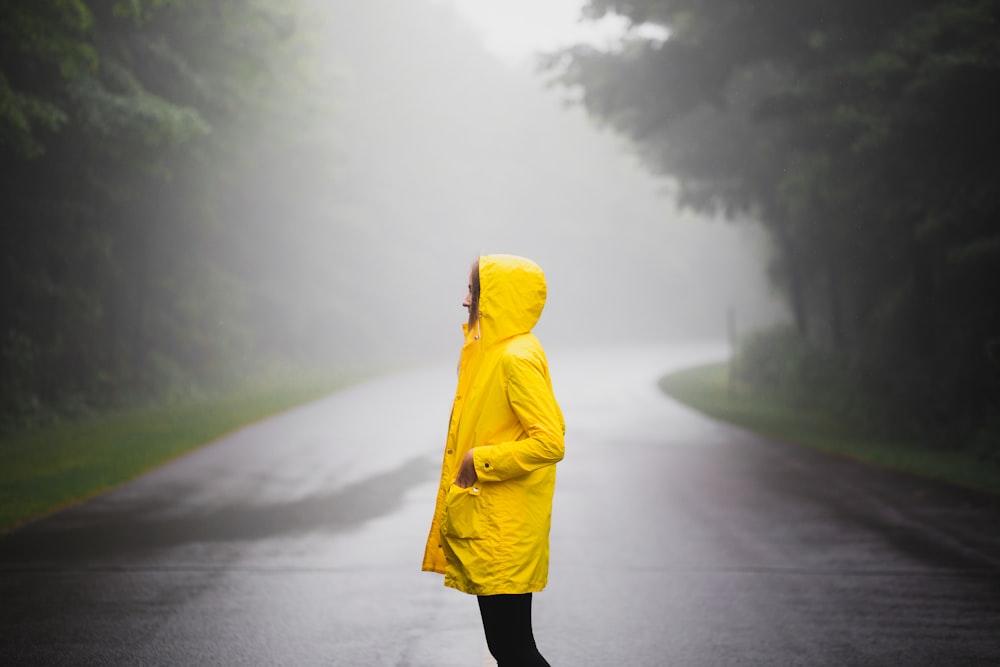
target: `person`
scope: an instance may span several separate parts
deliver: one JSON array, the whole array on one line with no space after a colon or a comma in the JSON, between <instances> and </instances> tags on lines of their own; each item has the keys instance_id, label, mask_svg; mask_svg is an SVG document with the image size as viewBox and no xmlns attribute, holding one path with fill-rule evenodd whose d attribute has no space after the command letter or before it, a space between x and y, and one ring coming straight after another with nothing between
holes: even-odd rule
<instances>
[{"instance_id":1,"label":"person","mask_svg":"<svg viewBox=\"0 0 1000 667\"><path fill-rule=\"evenodd\" d=\"M471 269L468 293L463 303L469 313L458 371L458 382L446 440L438 496L421 569L444 574L444 585L477 596L488 649L500 667L549 666L536 647L531 620L531 596L547 585L549 561L549 534L557 463L564 458L564 418L553 394L546 355L532 329L541 316L547 293L545 277L539 266L526 258L508 255L481 256Z\"/></svg>"}]
</instances>

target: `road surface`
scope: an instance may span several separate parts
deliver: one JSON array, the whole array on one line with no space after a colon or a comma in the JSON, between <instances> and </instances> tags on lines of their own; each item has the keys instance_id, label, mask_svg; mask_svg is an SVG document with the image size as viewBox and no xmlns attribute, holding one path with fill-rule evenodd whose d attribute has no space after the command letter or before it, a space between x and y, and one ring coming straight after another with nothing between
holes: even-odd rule
<instances>
[{"instance_id":1,"label":"road surface","mask_svg":"<svg viewBox=\"0 0 1000 667\"><path fill-rule=\"evenodd\" d=\"M665 371L720 357L722 350L709 345L550 352L555 389L568 423L566 458L560 465L554 508L549 589L535 596L535 629L540 647L554 667L596 666L855 665L1000 665L1000 502L997 498L881 471L752 435L699 415L660 394L654 382ZM320 665L414 667L468 667L488 664L475 599L442 587L440 576L418 571L436 489L444 432L455 380L454 367L442 366L382 377L230 435L89 503L73 507L0 538L0 665Z\"/></svg>"}]
</instances>

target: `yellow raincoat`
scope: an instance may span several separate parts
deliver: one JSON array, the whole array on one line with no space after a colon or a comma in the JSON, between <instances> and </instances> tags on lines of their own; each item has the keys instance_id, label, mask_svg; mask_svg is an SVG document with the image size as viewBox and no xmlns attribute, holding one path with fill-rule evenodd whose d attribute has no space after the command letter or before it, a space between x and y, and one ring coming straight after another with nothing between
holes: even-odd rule
<instances>
[{"instance_id":1,"label":"yellow raincoat","mask_svg":"<svg viewBox=\"0 0 1000 667\"><path fill-rule=\"evenodd\" d=\"M546 296L546 282L540 267L527 259L505 255L480 256L479 322L471 331L463 324L466 336L459 366L459 377L450 420L435 511L421 569L445 574L445 585L475 595L518 594L541 591L547 583L551 511L555 480L555 464L564 457L564 419L553 395L546 357L538 339L530 332L542 313ZM465 490L453 484L460 462L472 447L478 482Z\"/></svg>"}]
</instances>

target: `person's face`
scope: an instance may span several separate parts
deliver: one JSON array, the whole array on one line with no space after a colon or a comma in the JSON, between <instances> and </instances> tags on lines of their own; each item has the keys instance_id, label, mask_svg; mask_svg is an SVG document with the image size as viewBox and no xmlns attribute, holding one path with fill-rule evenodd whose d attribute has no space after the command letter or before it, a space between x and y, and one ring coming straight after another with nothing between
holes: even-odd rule
<instances>
[{"instance_id":1,"label":"person's face","mask_svg":"<svg viewBox=\"0 0 1000 667\"><path fill-rule=\"evenodd\" d=\"M468 288L467 293L463 301L462 306L468 311L470 311L472 303L472 273L470 272L468 279ZM471 317L471 312L469 312L469 313Z\"/></svg>"}]
</instances>

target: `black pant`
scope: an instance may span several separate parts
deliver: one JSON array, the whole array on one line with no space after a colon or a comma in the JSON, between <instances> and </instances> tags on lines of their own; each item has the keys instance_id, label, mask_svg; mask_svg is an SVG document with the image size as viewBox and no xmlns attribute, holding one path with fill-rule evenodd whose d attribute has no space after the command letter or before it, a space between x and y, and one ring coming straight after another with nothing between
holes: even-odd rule
<instances>
[{"instance_id":1,"label":"black pant","mask_svg":"<svg viewBox=\"0 0 1000 667\"><path fill-rule=\"evenodd\" d=\"M548 662L538 652L533 635L531 617L531 601L532 597L530 593L486 596L479 596L478 600L488 647L499 667L550 667Z\"/></svg>"}]
</instances>

